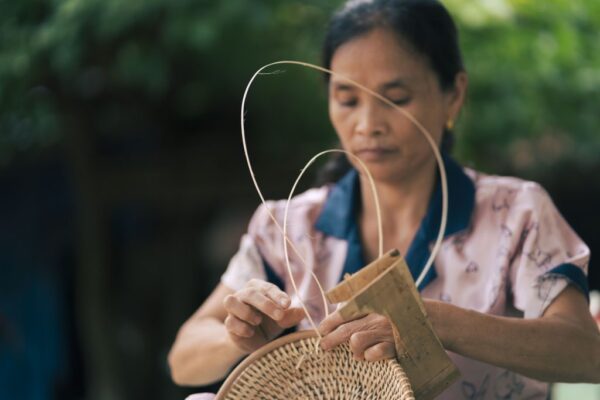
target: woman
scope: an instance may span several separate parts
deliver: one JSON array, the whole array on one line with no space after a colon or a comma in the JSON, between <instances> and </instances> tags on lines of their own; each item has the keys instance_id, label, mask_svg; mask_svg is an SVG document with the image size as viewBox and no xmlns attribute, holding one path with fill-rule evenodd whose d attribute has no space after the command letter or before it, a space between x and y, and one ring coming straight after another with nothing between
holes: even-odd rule
<instances>
[{"instance_id":1,"label":"woman","mask_svg":"<svg viewBox=\"0 0 600 400\"><path fill-rule=\"evenodd\" d=\"M462 374L461 379L442 394L440 398L547 398L548 382L600 382L600 335L587 307L587 269L590 251L570 228L540 185L508 177L489 176L461 167L445 155L449 189L449 215L443 246L432 269L419 288L433 327ZM381 94L416 117L444 150L453 125L463 105L468 81L457 42L456 28L444 7L436 0L349 1L332 19L324 45L324 66ZM293 297L283 258L282 237L263 207L258 209L218 288L182 327L169 356L173 378L178 384L199 385L222 379L236 362L291 327L309 328L304 314ZM423 268L439 226L441 201L435 160L427 142L415 126L388 105L334 76L328 81L330 118L344 149L357 155L368 167L377 184L384 224L384 249L397 248L404 254L415 279ZM377 233L374 203L364 176L355 165L335 184L313 189L295 197L290 205L289 236L326 289L335 286L344 273L351 273L377 258ZM387 319L375 313L349 322L334 313L320 323L325 351L347 341L356 358L368 361L395 357L392 329ZM302 263L292 255L292 268L304 302L317 320L324 318L318 290ZM281 219L285 202L272 202L267 206Z\"/></svg>"}]
</instances>

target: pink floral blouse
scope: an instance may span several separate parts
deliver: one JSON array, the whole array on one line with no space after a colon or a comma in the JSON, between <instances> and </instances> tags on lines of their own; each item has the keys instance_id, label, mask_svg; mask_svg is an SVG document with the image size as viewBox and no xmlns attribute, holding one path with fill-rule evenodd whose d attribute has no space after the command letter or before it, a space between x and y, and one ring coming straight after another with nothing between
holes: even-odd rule
<instances>
[{"instance_id":1,"label":"pink floral blouse","mask_svg":"<svg viewBox=\"0 0 600 400\"><path fill-rule=\"evenodd\" d=\"M465 308L488 314L527 318L537 318L569 283L588 295L587 272L591 252L563 218L544 189L535 183L511 177L490 176L462 167L450 158L445 156L449 191L449 215L443 245L430 271L419 288L423 297L441 300ZM365 265L356 217L360 205L359 174L353 170L335 184L309 190L292 199L288 217L288 235L305 260L305 266L290 248L292 271L302 299L317 322L325 316L319 289L307 271L312 270L326 290L335 286L346 273L353 273ZM261 205L251 220L248 230L222 278L224 284L235 291L242 288L249 279L258 278L275 283L295 298L285 265L282 235ZM462 373L461 379L443 393L439 399L547 399L548 384L530 379L516 373L455 354L449 354ZM414 277L418 276L428 258L439 228L441 209L439 184L431 198L427 213L405 257ZM285 201L276 201L267 205L282 224ZM306 319L299 324L299 329L311 329Z\"/></svg>"}]
</instances>

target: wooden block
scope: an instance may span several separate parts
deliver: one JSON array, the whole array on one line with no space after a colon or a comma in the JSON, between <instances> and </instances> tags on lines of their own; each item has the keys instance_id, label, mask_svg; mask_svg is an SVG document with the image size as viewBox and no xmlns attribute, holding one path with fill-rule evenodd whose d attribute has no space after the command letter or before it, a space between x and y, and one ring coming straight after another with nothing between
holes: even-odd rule
<instances>
[{"instance_id":1,"label":"wooden block","mask_svg":"<svg viewBox=\"0 0 600 400\"><path fill-rule=\"evenodd\" d=\"M421 400L433 399L461 375L458 370L451 361L434 332L426 314L425 309L405 261L397 250L387 254L346 279L327 294L328 299L333 303L348 301L338 310L345 319L351 319L372 312L387 316L393 324L398 360L410 380L416 399Z\"/></svg>"}]
</instances>

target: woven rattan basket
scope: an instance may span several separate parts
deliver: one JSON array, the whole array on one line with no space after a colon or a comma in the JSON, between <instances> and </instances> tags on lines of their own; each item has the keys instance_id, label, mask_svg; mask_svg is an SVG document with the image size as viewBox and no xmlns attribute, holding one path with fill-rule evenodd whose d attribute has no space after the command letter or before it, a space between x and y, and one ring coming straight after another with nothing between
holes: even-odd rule
<instances>
[{"instance_id":1,"label":"woven rattan basket","mask_svg":"<svg viewBox=\"0 0 600 400\"><path fill-rule=\"evenodd\" d=\"M250 400L254 399L285 400L414 400L413 392L407 377L396 360L373 362L355 361L347 344L341 345L328 352L316 351L317 337L313 331L304 331L285 336L270 343L252 354L232 372L217 395L216 400Z\"/></svg>"}]
</instances>

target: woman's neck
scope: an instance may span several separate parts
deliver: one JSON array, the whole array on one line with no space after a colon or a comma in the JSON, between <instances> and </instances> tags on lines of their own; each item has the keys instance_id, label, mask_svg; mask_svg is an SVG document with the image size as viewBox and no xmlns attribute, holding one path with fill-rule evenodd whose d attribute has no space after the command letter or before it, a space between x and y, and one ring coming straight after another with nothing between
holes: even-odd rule
<instances>
[{"instance_id":1,"label":"woman's neck","mask_svg":"<svg viewBox=\"0 0 600 400\"><path fill-rule=\"evenodd\" d=\"M420 173L414 173L402 181L384 182L380 181L376 183L382 218L385 250L392 247L405 247L411 242L414 235L427 211L431 195L433 191L436 175L435 163L426 168L422 168ZM377 221L375 204L368 179L361 175L361 191L362 207L359 218L362 229L371 232L376 228Z\"/></svg>"}]
</instances>

